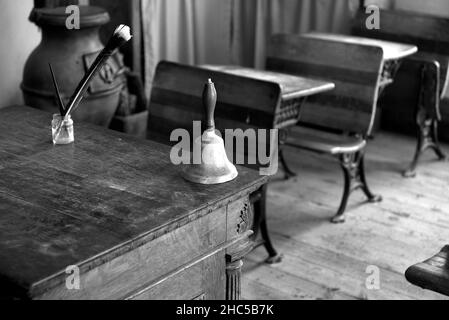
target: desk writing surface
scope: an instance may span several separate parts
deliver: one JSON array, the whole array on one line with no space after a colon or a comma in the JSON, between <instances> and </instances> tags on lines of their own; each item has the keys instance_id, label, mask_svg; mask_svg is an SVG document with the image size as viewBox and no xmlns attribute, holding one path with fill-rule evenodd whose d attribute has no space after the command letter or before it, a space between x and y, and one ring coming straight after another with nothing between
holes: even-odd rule
<instances>
[{"instance_id":1,"label":"desk writing surface","mask_svg":"<svg viewBox=\"0 0 449 320\"><path fill-rule=\"evenodd\" d=\"M306 97L332 90L336 87L332 82L328 82L319 80L296 76L276 72L261 70L229 65L204 65L200 67L216 71L219 71L240 76L266 81L278 83L281 87L283 100Z\"/></svg>"},{"instance_id":2,"label":"desk writing surface","mask_svg":"<svg viewBox=\"0 0 449 320\"><path fill-rule=\"evenodd\" d=\"M415 54L418 50L417 46L408 44L387 41L368 38L347 35L324 33L313 32L302 35L307 37L337 41L356 44L367 45L381 47L384 52L384 61L396 60L404 58L411 55Z\"/></svg>"},{"instance_id":3,"label":"desk writing surface","mask_svg":"<svg viewBox=\"0 0 449 320\"><path fill-rule=\"evenodd\" d=\"M141 140L96 126L75 122L75 143L67 146L53 146L51 139L51 114L21 106L0 109L0 280L5 279L27 289L46 278L63 274L67 266L83 264L87 268L92 268L135 246L140 245L150 237L155 237L166 228L181 225L215 208L223 207L233 198L263 185L268 180L255 171L239 166L239 177L231 183L213 186L205 186L189 183L180 176L180 168L171 164L169 156L170 148L152 141Z\"/></svg>"}]
</instances>

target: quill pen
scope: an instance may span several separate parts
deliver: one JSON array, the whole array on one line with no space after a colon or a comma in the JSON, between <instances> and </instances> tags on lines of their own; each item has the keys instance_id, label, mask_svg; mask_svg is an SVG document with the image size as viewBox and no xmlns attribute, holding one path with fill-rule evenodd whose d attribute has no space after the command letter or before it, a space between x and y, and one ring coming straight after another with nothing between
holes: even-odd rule
<instances>
[{"instance_id":1,"label":"quill pen","mask_svg":"<svg viewBox=\"0 0 449 320\"><path fill-rule=\"evenodd\" d=\"M53 71L52 65L49 62L49 66L56 94L58 104L61 117L63 117L65 112L65 108L60 92L56 79L55 75Z\"/></svg>"},{"instance_id":2,"label":"quill pen","mask_svg":"<svg viewBox=\"0 0 449 320\"><path fill-rule=\"evenodd\" d=\"M111 57L118 48L127 42L132 38L129 27L125 25L120 25L116 29L103 50L100 53L97 57L94 62L77 87L74 93L70 99L68 106L63 115L65 119L78 107L83 97L87 90L92 79L96 74L103 66L107 59Z\"/></svg>"}]
</instances>

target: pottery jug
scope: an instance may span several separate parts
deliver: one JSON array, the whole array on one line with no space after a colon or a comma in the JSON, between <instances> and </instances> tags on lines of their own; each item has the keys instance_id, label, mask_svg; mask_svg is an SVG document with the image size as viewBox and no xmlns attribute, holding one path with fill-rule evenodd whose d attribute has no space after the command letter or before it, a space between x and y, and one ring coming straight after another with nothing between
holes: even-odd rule
<instances>
[{"instance_id":1,"label":"pottery jug","mask_svg":"<svg viewBox=\"0 0 449 320\"><path fill-rule=\"evenodd\" d=\"M50 71L48 63L51 63L57 79L64 102L68 102L77 85L104 46L100 39L99 30L101 26L109 22L110 18L108 13L102 8L90 6L80 6L80 20L79 29L68 29L65 22L69 16L65 7L38 9L34 9L29 19L42 29L42 41L29 57L24 68L23 81L21 87L26 105L55 113L58 109ZM126 80L123 73L124 69L123 60L120 53L116 53L106 64L92 82L89 89L79 107L72 116L75 121L85 121L104 126L109 126L118 106L121 92L124 88Z\"/></svg>"}]
</instances>

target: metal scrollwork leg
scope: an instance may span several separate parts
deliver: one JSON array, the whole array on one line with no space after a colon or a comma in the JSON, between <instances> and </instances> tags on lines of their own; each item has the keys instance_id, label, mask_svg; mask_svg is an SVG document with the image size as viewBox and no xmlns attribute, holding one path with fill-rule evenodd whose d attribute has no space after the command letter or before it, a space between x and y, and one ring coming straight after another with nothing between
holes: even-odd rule
<instances>
[{"instance_id":1,"label":"metal scrollwork leg","mask_svg":"<svg viewBox=\"0 0 449 320\"><path fill-rule=\"evenodd\" d=\"M407 178L411 178L416 176L416 169L418 165L420 159L426 150L431 149L435 152L439 160L445 160L446 156L442 150L438 138L438 124L437 120L433 119L427 119L423 120L418 120L418 129L417 146L414 158L408 169L402 175ZM420 117L418 114L418 119Z\"/></svg>"},{"instance_id":2,"label":"metal scrollwork leg","mask_svg":"<svg viewBox=\"0 0 449 320\"><path fill-rule=\"evenodd\" d=\"M279 158L281 165L282 165L285 176L284 175L285 180L288 180L293 177L296 177L297 175L294 171L290 169L289 165L288 165L284 155L284 151L283 148L288 136L288 132L284 129L279 131L279 145L280 143L279 152Z\"/></svg>"},{"instance_id":3,"label":"metal scrollwork leg","mask_svg":"<svg viewBox=\"0 0 449 320\"><path fill-rule=\"evenodd\" d=\"M432 130L432 134L431 132L433 143L432 148L440 161L444 161L447 160L447 156L446 155L443 151L440 144L438 136L438 121L436 120L433 121Z\"/></svg>"},{"instance_id":4,"label":"metal scrollwork leg","mask_svg":"<svg viewBox=\"0 0 449 320\"><path fill-rule=\"evenodd\" d=\"M420 159L426 150L431 149L435 152L439 160L444 160L447 158L441 148L438 137L439 106L438 101L439 97L435 98L432 90L430 94L428 92L428 88L435 88L438 84L438 80L439 74L425 65L422 70L421 86L418 103L416 107L416 115L415 113L417 128L417 145L414 157L410 166L403 174L404 177L416 177L416 169Z\"/></svg>"},{"instance_id":5,"label":"metal scrollwork leg","mask_svg":"<svg viewBox=\"0 0 449 320\"><path fill-rule=\"evenodd\" d=\"M264 245L269 255L270 256L266 259L266 263L270 264L274 264L282 262L282 255L278 254L277 250L274 247L272 243L267 225L266 208L267 186L262 187L262 196L261 200L258 204L261 215L260 226L261 235L264 242Z\"/></svg>"},{"instance_id":6,"label":"metal scrollwork leg","mask_svg":"<svg viewBox=\"0 0 449 320\"><path fill-rule=\"evenodd\" d=\"M345 212L348 201L351 191L351 162L347 159L348 155L341 155L341 166L343 170L344 178L344 183L343 196L338 210L335 216L331 220L332 223L344 223L346 219L346 215Z\"/></svg>"},{"instance_id":7,"label":"metal scrollwork leg","mask_svg":"<svg viewBox=\"0 0 449 320\"><path fill-rule=\"evenodd\" d=\"M340 157L340 162L344 175L344 187L343 196L337 213L331 220L332 223L343 223L346 219L346 209L350 194L354 191L360 189L364 192L367 197L369 202L373 203L382 201L382 197L372 193L367 183L364 165L364 156L363 152L356 152L358 153L346 154L342 154Z\"/></svg>"},{"instance_id":8,"label":"metal scrollwork leg","mask_svg":"<svg viewBox=\"0 0 449 320\"><path fill-rule=\"evenodd\" d=\"M285 180L289 180L289 179L297 176L297 174L293 171L290 168L286 161L282 147L279 152L279 158L284 171L285 177L284 175Z\"/></svg>"},{"instance_id":9,"label":"metal scrollwork leg","mask_svg":"<svg viewBox=\"0 0 449 320\"><path fill-rule=\"evenodd\" d=\"M282 262L282 255L277 252L272 243L267 225L266 208L267 186L265 185L260 191L260 197L254 204L254 211L255 215L254 224L254 238L258 238L257 237L260 231L264 246L268 253L268 258L266 259L266 263L271 264L276 264Z\"/></svg>"},{"instance_id":10,"label":"metal scrollwork leg","mask_svg":"<svg viewBox=\"0 0 449 320\"><path fill-rule=\"evenodd\" d=\"M386 88L394 82L394 79L402 63L401 60L390 60L392 61L387 61L384 65L381 76L381 84L379 88L378 97L380 98L384 93Z\"/></svg>"}]
</instances>

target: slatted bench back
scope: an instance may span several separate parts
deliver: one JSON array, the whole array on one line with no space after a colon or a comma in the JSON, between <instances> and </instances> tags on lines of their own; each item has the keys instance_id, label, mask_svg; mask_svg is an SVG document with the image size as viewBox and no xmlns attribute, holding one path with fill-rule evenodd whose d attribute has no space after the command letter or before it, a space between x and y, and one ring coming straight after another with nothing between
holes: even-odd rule
<instances>
[{"instance_id":1,"label":"slatted bench back","mask_svg":"<svg viewBox=\"0 0 449 320\"><path fill-rule=\"evenodd\" d=\"M156 139L165 144L170 144L170 136L172 131L176 129L185 129L191 134L192 142L195 137L192 132L194 121L204 121L204 112L202 100L203 87L210 77L215 85L218 97L215 113L215 125L225 139L225 129L237 130L241 128L240 132L234 131L234 147L233 154L227 153L231 162L255 168L267 167L267 158L260 158L261 153L264 157L269 157L271 152L277 152L277 140L271 140L269 129L275 128L275 115L280 113L281 99L281 88L279 84L205 69L168 62L160 62L157 68L154 79L149 111L149 138ZM256 139L254 144L250 145L248 137L252 133L246 129L257 129L259 128L267 130L263 140L259 140L259 131L252 131ZM244 151L236 149L239 144L236 139L237 135L246 147ZM263 146L265 150L260 150L258 146ZM236 161L243 158L244 163Z\"/></svg>"},{"instance_id":2,"label":"slatted bench back","mask_svg":"<svg viewBox=\"0 0 449 320\"><path fill-rule=\"evenodd\" d=\"M381 71L383 66L383 52L381 48L305 37L298 35L274 35L270 42L267 64L267 69L335 82L335 90L309 98L302 110L301 117L301 124L320 128L366 135L371 133L375 116Z\"/></svg>"},{"instance_id":3,"label":"slatted bench back","mask_svg":"<svg viewBox=\"0 0 449 320\"><path fill-rule=\"evenodd\" d=\"M191 132L193 121L203 121L204 111L202 101L202 93L205 84L210 77L215 85L218 95L215 117L216 128L224 135L224 129L235 129L262 128L271 129L274 125L274 117L280 105L281 89L278 84L224 73L186 65L162 61L157 67L154 79L150 103L149 130L163 134L169 138L172 131L177 128L183 128Z\"/></svg>"},{"instance_id":4,"label":"slatted bench back","mask_svg":"<svg viewBox=\"0 0 449 320\"><path fill-rule=\"evenodd\" d=\"M353 21L352 26L352 33L356 35L385 40L413 44L419 47L419 54L424 54L432 57L439 62L441 70L440 78L442 86L443 95L447 88L449 73L448 67L449 63L449 19L435 16L400 10L380 10L381 28L370 30L366 28L366 23L367 15L364 10L360 10Z\"/></svg>"}]
</instances>

